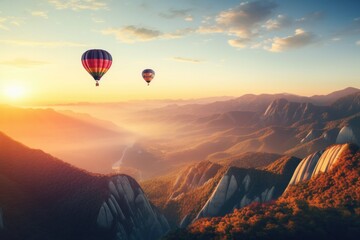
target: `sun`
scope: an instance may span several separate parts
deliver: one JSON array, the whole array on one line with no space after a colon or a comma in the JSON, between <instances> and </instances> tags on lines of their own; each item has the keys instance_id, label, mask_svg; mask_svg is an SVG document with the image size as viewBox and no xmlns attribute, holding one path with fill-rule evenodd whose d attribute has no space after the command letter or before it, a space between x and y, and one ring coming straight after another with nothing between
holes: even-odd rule
<instances>
[{"instance_id":1,"label":"sun","mask_svg":"<svg viewBox=\"0 0 360 240\"><path fill-rule=\"evenodd\" d=\"M9 85L11 86L6 86L4 89L4 95L8 98L12 99L13 100L19 99L23 97L24 97L25 91L25 90L22 86L16 85Z\"/></svg>"}]
</instances>

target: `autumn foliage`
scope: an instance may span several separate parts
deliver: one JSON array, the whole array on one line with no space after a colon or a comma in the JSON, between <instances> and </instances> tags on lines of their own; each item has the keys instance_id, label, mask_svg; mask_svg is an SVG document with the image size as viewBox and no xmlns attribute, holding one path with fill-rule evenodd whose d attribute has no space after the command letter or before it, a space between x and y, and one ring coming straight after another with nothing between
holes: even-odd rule
<instances>
[{"instance_id":1,"label":"autumn foliage","mask_svg":"<svg viewBox=\"0 0 360 240\"><path fill-rule=\"evenodd\" d=\"M266 204L254 204L244 208L235 210L234 212L223 217L201 219L184 230L178 230L169 234L165 239L328 239L357 239L360 234L360 153L354 145L351 150L339 160L329 172L321 174L307 182L296 185L288 189L285 194L275 202Z\"/></svg>"}]
</instances>

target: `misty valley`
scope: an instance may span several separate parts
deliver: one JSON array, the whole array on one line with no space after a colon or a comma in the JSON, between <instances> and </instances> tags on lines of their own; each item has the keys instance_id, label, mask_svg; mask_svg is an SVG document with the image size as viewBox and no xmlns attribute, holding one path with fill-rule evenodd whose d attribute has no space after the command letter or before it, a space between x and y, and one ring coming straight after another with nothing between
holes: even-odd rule
<instances>
[{"instance_id":1,"label":"misty valley","mask_svg":"<svg viewBox=\"0 0 360 240\"><path fill-rule=\"evenodd\" d=\"M354 239L360 234L360 148L360 90L356 88L347 88L325 95L316 95L309 97L287 94L249 94L238 97L220 97L184 100L158 100L105 103L81 103L26 107L0 105L0 239L250 239Z\"/></svg>"}]
</instances>

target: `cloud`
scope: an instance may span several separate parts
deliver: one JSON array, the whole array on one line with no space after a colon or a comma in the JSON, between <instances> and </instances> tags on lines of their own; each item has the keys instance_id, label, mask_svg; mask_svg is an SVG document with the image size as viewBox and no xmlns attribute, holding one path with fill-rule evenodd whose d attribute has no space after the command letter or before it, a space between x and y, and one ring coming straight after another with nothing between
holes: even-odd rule
<instances>
[{"instance_id":1,"label":"cloud","mask_svg":"<svg viewBox=\"0 0 360 240\"><path fill-rule=\"evenodd\" d=\"M360 46L360 41L359 39L356 43L356 45Z\"/></svg>"},{"instance_id":2,"label":"cloud","mask_svg":"<svg viewBox=\"0 0 360 240\"><path fill-rule=\"evenodd\" d=\"M339 29L333 34L332 38L341 38L341 39L346 37L360 34L360 18L354 18L350 23L343 27Z\"/></svg>"},{"instance_id":3,"label":"cloud","mask_svg":"<svg viewBox=\"0 0 360 240\"><path fill-rule=\"evenodd\" d=\"M203 34L220 33L224 33L224 30L218 26L200 26L197 30L197 32Z\"/></svg>"},{"instance_id":4,"label":"cloud","mask_svg":"<svg viewBox=\"0 0 360 240\"><path fill-rule=\"evenodd\" d=\"M0 17L0 30L4 30L9 31L11 27L10 25L20 26L20 22L22 22L22 18L10 17Z\"/></svg>"},{"instance_id":5,"label":"cloud","mask_svg":"<svg viewBox=\"0 0 360 240\"><path fill-rule=\"evenodd\" d=\"M0 17L0 29L5 30L9 30L7 26L6 25L7 19L5 18Z\"/></svg>"},{"instance_id":6,"label":"cloud","mask_svg":"<svg viewBox=\"0 0 360 240\"><path fill-rule=\"evenodd\" d=\"M172 33L163 33L157 30L141 27L137 27L135 26L132 25L121 28L109 28L101 31L102 34L107 35L113 35L120 41L128 43L141 42L154 40L159 39L168 39L179 38L192 32L194 32L194 30L189 28L178 30Z\"/></svg>"},{"instance_id":7,"label":"cloud","mask_svg":"<svg viewBox=\"0 0 360 240\"><path fill-rule=\"evenodd\" d=\"M47 13L43 11L32 11L31 14L32 16L41 17L47 19L48 17Z\"/></svg>"},{"instance_id":8,"label":"cloud","mask_svg":"<svg viewBox=\"0 0 360 240\"><path fill-rule=\"evenodd\" d=\"M229 45L233 47L240 48L246 48L251 41L251 39L247 38L244 38L240 39L233 39L228 41Z\"/></svg>"},{"instance_id":9,"label":"cloud","mask_svg":"<svg viewBox=\"0 0 360 240\"><path fill-rule=\"evenodd\" d=\"M185 16L184 20L190 22L194 20L192 16L190 15L186 17Z\"/></svg>"},{"instance_id":10,"label":"cloud","mask_svg":"<svg viewBox=\"0 0 360 240\"><path fill-rule=\"evenodd\" d=\"M193 18L190 13L191 9L170 9L169 11L165 12L159 13L159 17L160 16L167 19L181 18L187 21L192 21L193 19Z\"/></svg>"},{"instance_id":11,"label":"cloud","mask_svg":"<svg viewBox=\"0 0 360 240\"><path fill-rule=\"evenodd\" d=\"M228 44L233 47L239 48L243 48L254 45L252 43L260 34L264 27L272 30L278 28L287 26L291 23L291 19L284 15L278 15L276 19L268 20L273 13L273 11L277 8L277 4L269 0L256 0L258 1L244 2L233 8L221 12L214 17L215 22L211 22L209 18L207 18L203 21L203 25L198 28L197 32L201 34L220 33L236 37L236 39L228 40Z\"/></svg>"},{"instance_id":12,"label":"cloud","mask_svg":"<svg viewBox=\"0 0 360 240\"><path fill-rule=\"evenodd\" d=\"M271 40L270 39L271 45L272 46L266 49L273 52L280 52L292 49L300 48L315 42L316 40L316 35L310 32L306 32L302 29L296 29L294 35L283 38L276 37Z\"/></svg>"},{"instance_id":13,"label":"cloud","mask_svg":"<svg viewBox=\"0 0 360 240\"><path fill-rule=\"evenodd\" d=\"M55 6L55 8L60 10L65 9L70 9L75 11L84 10L99 10L108 9L107 4L101 1L97 0L48 0L49 3Z\"/></svg>"},{"instance_id":14,"label":"cloud","mask_svg":"<svg viewBox=\"0 0 360 240\"><path fill-rule=\"evenodd\" d=\"M158 38L163 34L159 31L141 27L138 28L138 27L130 25L122 28L109 28L102 31L101 32L102 34L107 35L114 35L118 40L123 42L132 43L142 41L148 41L153 40Z\"/></svg>"},{"instance_id":15,"label":"cloud","mask_svg":"<svg viewBox=\"0 0 360 240\"><path fill-rule=\"evenodd\" d=\"M0 43L4 44L20 46L42 47L84 47L89 45L79 43L71 42L60 41L58 42L45 42L37 41L19 40L0 40Z\"/></svg>"},{"instance_id":16,"label":"cloud","mask_svg":"<svg viewBox=\"0 0 360 240\"><path fill-rule=\"evenodd\" d=\"M268 30L276 30L291 26L292 22L292 19L289 17L285 15L279 15L274 19L270 19L265 23L264 27Z\"/></svg>"},{"instance_id":17,"label":"cloud","mask_svg":"<svg viewBox=\"0 0 360 240\"><path fill-rule=\"evenodd\" d=\"M14 67L18 67L22 68L27 67L40 66L38 65L50 64L47 62L35 60L26 59L22 58L17 58L19 59L15 59L7 61L1 61L0 64L3 65L9 65Z\"/></svg>"},{"instance_id":18,"label":"cloud","mask_svg":"<svg viewBox=\"0 0 360 240\"><path fill-rule=\"evenodd\" d=\"M172 60L180 62L196 63L200 63L203 61L196 59L189 58L177 57L173 57Z\"/></svg>"},{"instance_id":19,"label":"cloud","mask_svg":"<svg viewBox=\"0 0 360 240\"><path fill-rule=\"evenodd\" d=\"M305 15L305 16L301 18L296 20L297 22L306 23L313 23L317 21L322 20L325 16L324 12L320 11L316 11Z\"/></svg>"},{"instance_id":20,"label":"cloud","mask_svg":"<svg viewBox=\"0 0 360 240\"><path fill-rule=\"evenodd\" d=\"M278 6L273 2L265 0L258 0L260 1L246 2L242 3L238 6L232 9L225 11L219 13L216 19L217 26L230 35L235 35L241 38L249 38L256 34L260 25L260 23L267 19L272 13L272 11Z\"/></svg>"},{"instance_id":21,"label":"cloud","mask_svg":"<svg viewBox=\"0 0 360 240\"><path fill-rule=\"evenodd\" d=\"M93 22L98 23L103 23L106 21L101 18L93 17L92 20Z\"/></svg>"}]
</instances>

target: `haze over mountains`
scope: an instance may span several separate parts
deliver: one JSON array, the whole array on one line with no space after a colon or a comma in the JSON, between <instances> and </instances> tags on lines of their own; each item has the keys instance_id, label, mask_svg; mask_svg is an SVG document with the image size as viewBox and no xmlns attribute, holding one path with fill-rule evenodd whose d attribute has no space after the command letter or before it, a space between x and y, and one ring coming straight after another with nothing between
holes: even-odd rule
<instances>
[{"instance_id":1,"label":"haze over mountains","mask_svg":"<svg viewBox=\"0 0 360 240\"><path fill-rule=\"evenodd\" d=\"M358 127L359 100L360 90L355 88L347 88L324 96L317 95L306 97L288 94L267 94L255 95L249 94L236 98L213 98L183 101L179 100L159 101L95 104L90 103L61 106L53 106L55 110L49 109L29 109L1 106L0 111L3 116L0 121L2 131L32 147L42 149L77 166L94 172L105 173L126 170L139 180L165 173L180 164L205 160L217 161L247 152L266 152L304 157L311 152L316 151L336 142L337 134L343 126L350 125L353 129Z\"/></svg>"},{"instance_id":2,"label":"haze over mountains","mask_svg":"<svg viewBox=\"0 0 360 240\"><path fill-rule=\"evenodd\" d=\"M360 226L359 217L360 193L353 188L359 184L360 106L360 89L349 88L323 96L304 97L286 94L245 95L241 97L215 101L211 99L173 102L169 105L162 101L149 102L144 107L141 102L128 104L123 103L101 104L70 105L55 109L34 109L1 105L0 131L5 132L0 134L0 237L6 239L124 239L158 239L171 229L184 228L168 234L168 239L176 239L177 235L187 238L214 238L251 236L261 224L263 213L274 214L274 225L260 227L263 235L295 237L279 230L284 229L310 237L292 225L295 221L300 227L303 223L291 218L293 212L307 218L318 212L323 216L322 221L314 217L323 231L330 231L326 224L334 224L333 213L348 224L334 234L350 239L357 234L352 229ZM334 197L330 200L318 194L323 190ZM250 225L245 225L250 215L255 216ZM43 150L36 150L26 147L15 140L24 144ZM333 207L332 213L322 208ZM297 197L303 199L302 203L296 202ZM285 216L279 218L279 211ZM317 187L317 183L325 189ZM340 193L341 188L346 194Z\"/></svg>"},{"instance_id":3,"label":"haze over mountains","mask_svg":"<svg viewBox=\"0 0 360 240\"><path fill-rule=\"evenodd\" d=\"M88 115L73 113L69 112L63 113L58 112L52 109L39 109L21 108L4 105L0 105L1 116L0 121L1 130L7 134L32 147L45 150L79 167L96 172L108 172L112 164L121 153L124 148L132 138L132 134L118 127L110 122L96 119Z\"/></svg>"}]
</instances>

